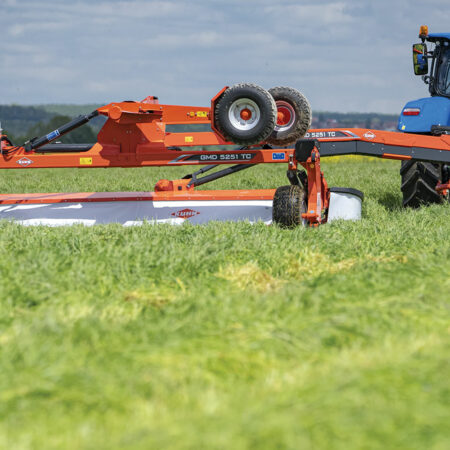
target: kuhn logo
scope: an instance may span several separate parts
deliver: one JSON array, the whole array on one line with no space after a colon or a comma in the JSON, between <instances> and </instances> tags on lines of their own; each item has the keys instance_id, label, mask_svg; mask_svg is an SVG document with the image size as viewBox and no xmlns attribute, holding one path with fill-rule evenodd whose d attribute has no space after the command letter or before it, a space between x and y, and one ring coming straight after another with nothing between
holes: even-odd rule
<instances>
[{"instance_id":1,"label":"kuhn logo","mask_svg":"<svg viewBox=\"0 0 450 450\"><path fill-rule=\"evenodd\" d=\"M33 163L33 161L28 158L24 157L23 157L17 161L18 164L23 167L26 167Z\"/></svg>"},{"instance_id":2,"label":"kuhn logo","mask_svg":"<svg viewBox=\"0 0 450 450\"><path fill-rule=\"evenodd\" d=\"M369 131L367 132L363 135L366 139L374 139L376 136L373 132Z\"/></svg>"},{"instance_id":3,"label":"kuhn logo","mask_svg":"<svg viewBox=\"0 0 450 450\"><path fill-rule=\"evenodd\" d=\"M184 209L172 213L171 215L176 217L178 218L187 219L199 214L201 214L200 213L191 209Z\"/></svg>"}]
</instances>

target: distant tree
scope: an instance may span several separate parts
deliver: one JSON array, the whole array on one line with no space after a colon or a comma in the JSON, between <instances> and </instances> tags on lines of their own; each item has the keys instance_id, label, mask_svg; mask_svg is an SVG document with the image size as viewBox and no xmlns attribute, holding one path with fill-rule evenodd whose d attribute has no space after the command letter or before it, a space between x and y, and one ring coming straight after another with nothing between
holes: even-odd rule
<instances>
[{"instance_id":1,"label":"distant tree","mask_svg":"<svg viewBox=\"0 0 450 450\"><path fill-rule=\"evenodd\" d=\"M44 123L40 122L30 128L27 133L28 138L39 137L45 135L58 128L62 125L71 121L73 119L69 116L57 115L52 118L49 122ZM89 125L86 124L78 128L59 138L58 141L65 143L93 143L97 141L96 135Z\"/></svg>"},{"instance_id":2,"label":"distant tree","mask_svg":"<svg viewBox=\"0 0 450 450\"><path fill-rule=\"evenodd\" d=\"M25 135L29 127L39 122L45 122L51 119L55 115L44 110L36 107L28 107L16 105L0 105L0 121L4 129L8 130L8 135L13 135L17 139L21 136Z\"/></svg>"},{"instance_id":3,"label":"distant tree","mask_svg":"<svg viewBox=\"0 0 450 450\"><path fill-rule=\"evenodd\" d=\"M7 130L9 129L3 129L3 130L2 134L7 135L8 138L10 142L14 145L20 145L24 143L25 141L25 137L23 136L17 135L12 133Z\"/></svg>"}]
</instances>

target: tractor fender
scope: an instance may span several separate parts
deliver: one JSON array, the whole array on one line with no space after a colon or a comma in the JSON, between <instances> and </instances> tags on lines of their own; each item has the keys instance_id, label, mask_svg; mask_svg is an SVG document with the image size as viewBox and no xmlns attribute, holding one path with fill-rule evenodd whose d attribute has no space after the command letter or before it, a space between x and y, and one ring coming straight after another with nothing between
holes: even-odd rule
<instances>
[{"instance_id":1,"label":"tractor fender","mask_svg":"<svg viewBox=\"0 0 450 450\"><path fill-rule=\"evenodd\" d=\"M408 102L403 108L398 121L398 130L402 132L413 133L430 133L432 125L446 126L450 126L450 98L433 96L419 99ZM420 110L419 115L407 115L410 109Z\"/></svg>"}]
</instances>

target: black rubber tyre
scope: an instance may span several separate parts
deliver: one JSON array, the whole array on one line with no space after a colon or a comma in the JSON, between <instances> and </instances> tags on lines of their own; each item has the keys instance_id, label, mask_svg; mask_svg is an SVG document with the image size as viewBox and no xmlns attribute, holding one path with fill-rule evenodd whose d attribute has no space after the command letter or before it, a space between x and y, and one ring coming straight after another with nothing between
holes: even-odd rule
<instances>
[{"instance_id":1,"label":"black rubber tyre","mask_svg":"<svg viewBox=\"0 0 450 450\"><path fill-rule=\"evenodd\" d=\"M284 113L282 117L277 117L277 123L271 135L267 140L268 143L279 146L285 146L293 144L305 135L311 125L312 116L310 104L304 95L297 90L289 87L274 87L268 91L274 99L277 106L277 112Z\"/></svg>"},{"instance_id":2,"label":"black rubber tyre","mask_svg":"<svg viewBox=\"0 0 450 450\"><path fill-rule=\"evenodd\" d=\"M307 211L307 193L303 188L297 185L280 186L276 191L273 200L272 218L274 223L275 223L282 227L291 228L304 224L305 222L301 215Z\"/></svg>"},{"instance_id":3,"label":"black rubber tyre","mask_svg":"<svg viewBox=\"0 0 450 450\"><path fill-rule=\"evenodd\" d=\"M222 134L226 140L241 145L249 146L263 142L267 139L274 129L276 123L277 111L274 99L265 89L253 84L237 84L227 89L216 105L214 113L215 121L216 126ZM251 116L247 119L242 118L244 111Z\"/></svg>"},{"instance_id":4,"label":"black rubber tyre","mask_svg":"<svg viewBox=\"0 0 450 450\"><path fill-rule=\"evenodd\" d=\"M443 168L441 164L419 161L409 160L411 161L402 161L400 172L402 180L401 188L403 195L403 206L408 207L417 208L423 205L435 203L441 203L445 200L444 196L438 193L435 189L436 185L443 180Z\"/></svg>"}]
</instances>

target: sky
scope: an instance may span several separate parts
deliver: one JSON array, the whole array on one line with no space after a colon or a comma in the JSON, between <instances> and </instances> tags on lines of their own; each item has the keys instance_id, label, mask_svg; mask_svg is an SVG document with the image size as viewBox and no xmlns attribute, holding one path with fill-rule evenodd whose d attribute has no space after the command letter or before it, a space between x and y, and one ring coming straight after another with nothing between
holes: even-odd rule
<instances>
[{"instance_id":1,"label":"sky","mask_svg":"<svg viewBox=\"0 0 450 450\"><path fill-rule=\"evenodd\" d=\"M450 32L450 0L316 0L312 1L272 0L128 0L0 0L0 104L96 103L105 104L115 101L144 99L148 95L158 95L160 103L205 106L223 86L246 82L256 83L267 89L276 86L291 86L301 91L310 101L313 111L399 113L408 100L428 96L427 88L420 78L413 75L411 45L418 41L419 25L426 24L431 32Z\"/></svg>"}]
</instances>

